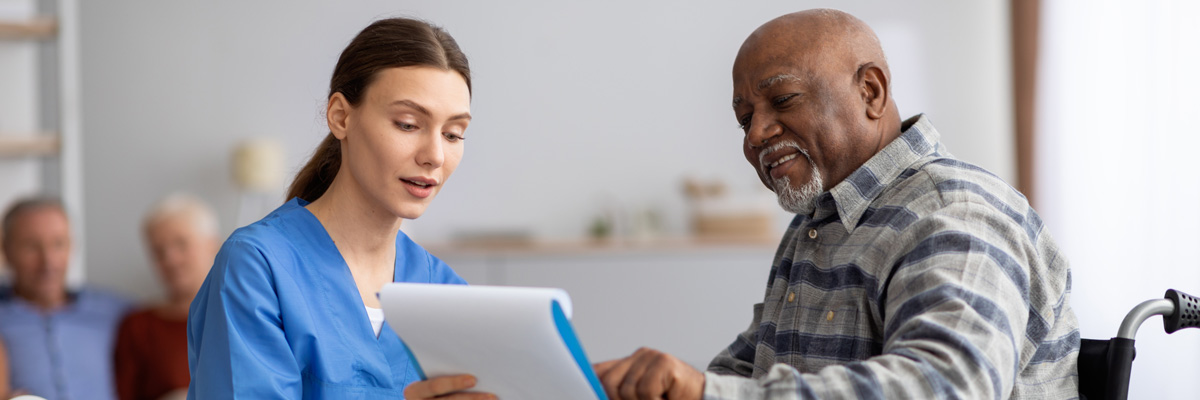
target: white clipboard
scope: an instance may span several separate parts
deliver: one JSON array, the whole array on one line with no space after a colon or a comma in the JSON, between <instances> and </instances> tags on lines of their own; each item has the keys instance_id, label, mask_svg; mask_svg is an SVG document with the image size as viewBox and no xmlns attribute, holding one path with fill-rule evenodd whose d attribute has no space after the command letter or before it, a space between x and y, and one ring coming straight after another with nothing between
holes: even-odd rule
<instances>
[{"instance_id":1,"label":"white clipboard","mask_svg":"<svg viewBox=\"0 0 1200 400\"><path fill-rule=\"evenodd\" d=\"M391 283L384 286L379 295L386 320L407 347L422 380L445 375L470 374L476 377L477 383L473 391L494 393L501 399L608 399L570 323L571 303L568 294L561 289L541 288L402 283Z\"/></svg>"}]
</instances>

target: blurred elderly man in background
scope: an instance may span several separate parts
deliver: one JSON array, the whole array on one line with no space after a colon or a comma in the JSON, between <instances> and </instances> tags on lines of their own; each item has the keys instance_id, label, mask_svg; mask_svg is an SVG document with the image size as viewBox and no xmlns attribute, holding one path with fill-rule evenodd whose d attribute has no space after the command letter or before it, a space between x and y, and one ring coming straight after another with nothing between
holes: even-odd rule
<instances>
[{"instance_id":1,"label":"blurred elderly man in background","mask_svg":"<svg viewBox=\"0 0 1200 400\"><path fill-rule=\"evenodd\" d=\"M991 173L949 155L930 119L920 114L902 122L892 95L890 73L879 41L865 22L837 10L811 10L779 17L761 26L744 41L733 65L733 111L745 134L742 151L764 185L776 192L782 207L796 214L777 251L763 302L755 306L751 326L713 360L705 374L669 355L645 348L626 358L597 365L597 372L612 399L757 399L868 398L1057 399L1078 398L1076 362L1080 339L1070 303L1070 269L1037 215L1021 194Z\"/></svg>"},{"instance_id":2,"label":"blurred elderly man in background","mask_svg":"<svg viewBox=\"0 0 1200 400\"><path fill-rule=\"evenodd\" d=\"M0 288L0 337L7 346L11 372L10 381L13 390L44 397L48 399L113 399L115 395L112 370L113 349L117 324L128 309L128 303L118 297L90 288L68 290L66 279L72 244L68 217L59 200L45 198L18 201L4 216L2 246L12 280L11 287Z\"/></svg>"},{"instance_id":3,"label":"blurred elderly man in background","mask_svg":"<svg viewBox=\"0 0 1200 400\"><path fill-rule=\"evenodd\" d=\"M118 395L121 400L145 399L184 398L190 379L188 367L187 338L187 319L189 306L211 267L220 244L216 214L206 203L191 195L175 194L164 199L148 212L143 222L143 234L155 268L164 285L166 297L163 302L146 307L129 315L120 326L116 350L116 371Z\"/></svg>"}]
</instances>

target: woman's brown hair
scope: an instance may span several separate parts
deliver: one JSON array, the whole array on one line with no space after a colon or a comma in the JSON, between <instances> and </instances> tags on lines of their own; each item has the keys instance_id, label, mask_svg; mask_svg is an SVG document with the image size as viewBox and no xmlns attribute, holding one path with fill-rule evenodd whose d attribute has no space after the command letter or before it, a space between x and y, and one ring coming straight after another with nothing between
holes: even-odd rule
<instances>
[{"instance_id":1,"label":"woman's brown hair","mask_svg":"<svg viewBox=\"0 0 1200 400\"><path fill-rule=\"evenodd\" d=\"M361 31L342 52L336 65L330 83L329 97L340 92L353 107L359 105L364 94L379 72L387 68L415 66L428 66L456 72L462 75L470 92L471 82L468 60L452 37L441 28L419 20L404 18L391 18L376 21ZM288 191L287 199L298 197L309 202L315 201L329 188L341 165L340 141L330 133L317 148L312 157L296 176Z\"/></svg>"}]
</instances>

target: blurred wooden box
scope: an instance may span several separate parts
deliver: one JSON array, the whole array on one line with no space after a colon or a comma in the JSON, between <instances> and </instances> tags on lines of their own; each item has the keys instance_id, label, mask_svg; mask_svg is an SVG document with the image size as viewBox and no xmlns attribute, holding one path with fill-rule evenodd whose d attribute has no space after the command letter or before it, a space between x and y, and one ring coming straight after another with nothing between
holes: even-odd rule
<instances>
[{"instance_id":1,"label":"blurred wooden box","mask_svg":"<svg viewBox=\"0 0 1200 400\"><path fill-rule=\"evenodd\" d=\"M692 215L692 233L701 238L715 238L752 241L765 240L770 240L772 235L772 220L769 214L758 212L745 212L739 213L702 214L698 213Z\"/></svg>"}]
</instances>

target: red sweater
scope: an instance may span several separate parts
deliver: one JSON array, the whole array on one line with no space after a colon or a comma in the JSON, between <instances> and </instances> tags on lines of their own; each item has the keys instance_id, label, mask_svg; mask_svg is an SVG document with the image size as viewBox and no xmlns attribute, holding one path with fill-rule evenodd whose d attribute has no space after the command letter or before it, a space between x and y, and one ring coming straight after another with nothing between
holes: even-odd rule
<instances>
[{"instance_id":1,"label":"red sweater","mask_svg":"<svg viewBox=\"0 0 1200 400\"><path fill-rule=\"evenodd\" d=\"M188 361L186 319L165 319L154 309L143 309L127 316L120 325L115 351L115 368L116 385L119 399L126 400L156 399L174 390L187 388L190 380Z\"/></svg>"}]
</instances>

